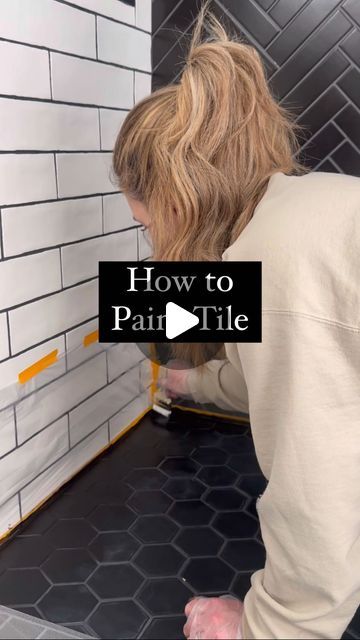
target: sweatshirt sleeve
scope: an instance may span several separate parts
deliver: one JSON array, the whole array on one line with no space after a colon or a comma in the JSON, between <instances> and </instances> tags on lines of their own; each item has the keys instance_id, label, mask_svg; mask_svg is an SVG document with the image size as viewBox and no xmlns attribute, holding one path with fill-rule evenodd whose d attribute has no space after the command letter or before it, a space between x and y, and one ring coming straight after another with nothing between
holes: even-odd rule
<instances>
[{"instance_id":1,"label":"sweatshirt sleeve","mask_svg":"<svg viewBox=\"0 0 360 640\"><path fill-rule=\"evenodd\" d=\"M188 391L194 401L200 403L212 403L225 410L242 412L248 414L248 398L246 385L239 362L236 367L227 359L221 360L212 360L202 367L201 373L198 368L190 370L187 381Z\"/></svg>"},{"instance_id":2,"label":"sweatshirt sleeve","mask_svg":"<svg viewBox=\"0 0 360 640\"><path fill-rule=\"evenodd\" d=\"M251 575L251 587L244 600L243 635L246 639L300 639L340 638L353 616L360 602L360 329L320 320L299 314L268 312L264 317L262 345L238 345L249 390L250 417L255 445L260 464L269 480L265 491L257 503L262 536L266 551L265 567Z\"/></svg>"}]
</instances>

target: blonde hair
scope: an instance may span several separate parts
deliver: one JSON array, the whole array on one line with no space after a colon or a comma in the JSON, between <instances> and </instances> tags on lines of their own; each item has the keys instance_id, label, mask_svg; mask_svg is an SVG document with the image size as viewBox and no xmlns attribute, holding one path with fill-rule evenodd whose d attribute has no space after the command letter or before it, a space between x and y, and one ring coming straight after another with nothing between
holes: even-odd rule
<instances>
[{"instance_id":1,"label":"blonde hair","mask_svg":"<svg viewBox=\"0 0 360 640\"><path fill-rule=\"evenodd\" d=\"M142 202L147 208L151 222L149 228L153 250L153 259L160 261L197 261L220 260L223 252L241 233L251 219L256 206L265 192L270 176L279 171L289 174L300 174L310 171L296 159L301 149L296 135L300 130L289 113L273 97L267 82L263 63L255 48L229 36L220 21L208 9L210 0L206 0L198 14L180 81L159 89L136 104L126 117L117 138L113 156L113 168L119 188ZM203 28L207 29L208 35L202 39Z\"/></svg>"}]
</instances>

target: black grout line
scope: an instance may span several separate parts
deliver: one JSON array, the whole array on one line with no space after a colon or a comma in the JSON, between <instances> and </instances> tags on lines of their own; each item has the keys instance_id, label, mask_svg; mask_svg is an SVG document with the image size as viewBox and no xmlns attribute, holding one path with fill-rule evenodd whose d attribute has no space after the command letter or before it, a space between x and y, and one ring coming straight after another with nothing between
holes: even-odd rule
<instances>
[{"instance_id":1,"label":"black grout line","mask_svg":"<svg viewBox=\"0 0 360 640\"><path fill-rule=\"evenodd\" d=\"M51 60L51 57L50 50L48 51L49 67L49 74L50 90L50 94L51 100L53 99L53 95L52 78Z\"/></svg>"},{"instance_id":2,"label":"black grout line","mask_svg":"<svg viewBox=\"0 0 360 640\"><path fill-rule=\"evenodd\" d=\"M58 180L57 165L56 152L55 154L54 152L54 165L55 177L56 191L57 199L59 196Z\"/></svg>"},{"instance_id":3,"label":"black grout line","mask_svg":"<svg viewBox=\"0 0 360 640\"><path fill-rule=\"evenodd\" d=\"M100 151L104 152L104 150L102 148L102 144L101 127L101 115L100 108L97 109L98 113L98 123L99 135L99 139Z\"/></svg>"},{"instance_id":4,"label":"black grout line","mask_svg":"<svg viewBox=\"0 0 360 640\"><path fill-rule=\"evenodd\" d=\"M9 314L7 310L6 312L6 318L8 334L8 343L9 353L9 357L2 361L2 363L6 361L11 359L12 357L11 341L10 334L10 329Z\"/></svg>"},{"instance_id":5,"label":"black grout line","mask_svg":"<svg viewBox=\"0 0 360 640\"><path fill-rule=\"evenodd\" d=\"M102 235L105 235L105 230L104 232L105 227L104 214L104 199L102 195L101 200L101 207L102 225Z\"/></svg>"},{"instance_id":6,"label":"black grout line","mask_svg":"<svg viewBox=\"0 0 360 640\"><path fill-rule=\"evenodd\" d=\"M77 102L61 100L52 99L48 98L41 98L30 96L25 96L13 94L0 94L1 99L15 100L19 100L33 102L63 105L64 106L83 108L104 109L112 111L124 111L128 112L131 107L118 107L106 105L89 103ZM146 75L151 75L150 73L143 71L138 71Z\"/></svg>"},{"instance_id":7,"label":"black grout line","mask_svg":"<svg viewBox=\"0 0 360 640\"><path fill-rule=\"evenodd\" d=\"M0 150L0 155L49 155L53 154L60 155L90 155L88 154L97 155L103 155L105 154L109 156L111 155L112 151L106 151L101 149L81 150L73 150L51 149L46 150L38 149L17 149L15 150Z\"/></svg>"},{"instance_id":8,"label":"black grout line","mask_svg":"<svg viewBox=\"0 0 360 640\"><path fill-rule=\"evenodd\" d=\"M48 199L23 202L13 204L9 204L1 205L2 210L17 207L21 207L35 205L47 204L51 203L64 202L72 200L80 200L84 198L93 198L98 197L104 195L114 195L120 193L117 189L116 191L102 192L91 194L84 194L77 196L62 196L58 198L54 198Z\"/></svg>"},{"instance_id":9,"label":"black grout line","mask_svg":"<svg viewBox=\"0 0 360 640\"><path fill-rule=\"evenodd\" d=\"M99 59L98 52L98 24L97 20L98 16L96 14L95 16L95 43L96 57L97 61Z\"/></svg>"},{"instance_id":10,"label":"black grout line","mask_svg":"<svg viewBox=\"0 0 360 640\"><path fill-rule=\"evenodd\" d=\"M22 509L21 502L20 491L17 492L18 499L19 511L20 518L21 520L23 516L22 513Z\"/></svg>"},{"instance_id":11,"label":"black grout line","mask_svg":"<svg viewBox=\"0 0 360 640\"><path fill-rule=\"evenodd\" d=\"M17 424L17 417L16 412L15 405L13 405L13 412L15 431L15 440L16 444L15 449L19 447L18 431Z\"/></svg>"},{"instance_id":12,"label":"black grout line","mask_svg":"<svg viewBox=\"0 0 360 640\"><path fill-rule=\"evenodd\" d=\"M69 452L71 449L71 441L70 424L70 416L68 411L67 416L67 424L68 434L68 438Z\"/></svg>"},{"instance_id":13,"label":"black grout line","mask_svg":"<svg viewBox=\"0 0 360 640\"><path fill-rule=\"evenodd\" d=\"M3 239L2 220L2 212L0 208L0 262L4 257L4 250Z\"/></svg>"},{"instance_id":14,"label":"black grout line","mask_svg":"<svg viewBox=\"0 0 360 640\"><path fill-rule=\"evenodd\" d=\"M64 287L64 283L63 268L62 255L62 251L60 247L59 248L59 253L60 267L61 285L62 290Z\"/></svg>"}]
</instances>

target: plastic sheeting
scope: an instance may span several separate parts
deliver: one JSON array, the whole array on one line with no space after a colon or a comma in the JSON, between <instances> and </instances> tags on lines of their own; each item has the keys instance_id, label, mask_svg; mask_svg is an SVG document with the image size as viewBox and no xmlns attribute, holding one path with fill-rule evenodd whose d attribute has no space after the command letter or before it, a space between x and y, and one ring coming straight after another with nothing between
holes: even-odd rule
<instances>
[{"instance_id":1,"label":"plastic sheeting","mask_svg":"<svg viewBox=\"0 0 360 640\"><path fill-rule=\"evenodd\" d=\"M150 408L151 365L135 344L112 344L98 343L95 332L85 337L77 347L66 351L53 349L18 373L9 375L15 381L0 388L0 538L26 517L100 452L127 430Z\"/></svg>"}]
</instances>

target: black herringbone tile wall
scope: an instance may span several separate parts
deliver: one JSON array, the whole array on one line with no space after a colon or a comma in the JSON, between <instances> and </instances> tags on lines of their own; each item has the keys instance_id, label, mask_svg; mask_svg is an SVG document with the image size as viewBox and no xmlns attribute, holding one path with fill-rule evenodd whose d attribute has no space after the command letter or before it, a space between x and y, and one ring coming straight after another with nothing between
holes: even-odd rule
<instances>
[{"instance_id":1,"label":"black herringbone tile wall","mask_svg":"<svg viewBox=\"0 0 360 640\"><path fill-rule=\"evenodd\" d=\"M302 159L314 170L344 173L360 176L360 0L213 0L211 8L232 31L257 48L265 64L270 85L274 94L283 105L291 109L299 123L305 128L302 138ZM202 0L153 0L153 89L177 80L180 75L193 24Z\"/></svg>"},{"instance_id":2,"label":"black herringbone tile wall","mask_svg":"<svg viewBox=\"0 0 360 640\"><path fill-rule=\"evenodd\" d=\"M234 34L241 36L242 40L256 47L264 62L272 92L280 102L294 113L297 121L305 128L302 138L302 160L314 170L334 172L360 176L360 0L212 0L211 9ZM153 90L179 79L195 19L202 0L153 0ZM360 638L360 608L343 638Z\"/></svg>"}]
</instances>

